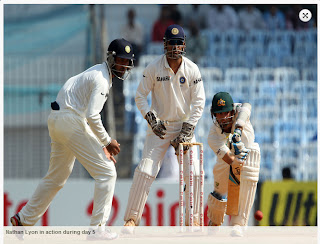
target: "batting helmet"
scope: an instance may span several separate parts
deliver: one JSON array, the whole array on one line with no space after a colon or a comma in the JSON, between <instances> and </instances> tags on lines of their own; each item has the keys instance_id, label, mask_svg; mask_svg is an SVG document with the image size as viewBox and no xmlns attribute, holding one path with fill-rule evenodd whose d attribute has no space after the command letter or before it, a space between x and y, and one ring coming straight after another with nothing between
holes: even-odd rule
<instances>
[{"instance_id":1,"label":"batting helmet","mask_svg":"<svg viewBox=\"0 0 320 244\"><path fill-rule=\"evenodd\" d=\"M210 110L211 112L211 116L214 121L214 124L219 127L224 131L229 125L231 123L233 123L234 113L231 113L228 117L220 118L216 118L215 114L226 112L234 111L233 104L233 100L230 94L226 92L220 92L216 94L215 94L212 101L212 105Z\"/></svg>"},{"instance_id":2,"label":"batting helmet","mask_svg":"<svg viewBox=\"0 0 320 244\"><path fill-rule=\"evenodd\" d=\"M107 61L109 68L110 68L113 75L120 79L125 80L128 76L132 68L134 67L133 60L135 60L133 50L131 43L126 40L122 38L123 39L116 39L111 42L108 48L107 57ZM128 66L115 63L115 58L117 57L130 60L129 61L129 65ZM126 67L125 71L120 71L116 69L115 65L119 66Z\"/></svg>"},{"instance_id":3,"label":"batting helmet","mask_svg":"<svg viewBox=\"0 0 320 244\"><path fill-rule=\"evenodd\" d=\"M165 53L169 58L176 59L180 58L181 56L186 54L186 37L183 28L178 25L174 24L169 26L166 30L163 38L164 44ZM167 49L169 45L174 47L170 50Z\"/></svg>"},{"instance_id":4,"label":"batting helmet","mask_svg":"<svg viewBox=\"0 0 320 244\"><path fill-rule=\"evenodd\" d=\"M212 116L215 113L219 113L232 111L233 109L233 100L230 94L226 92L220 92L216 94L215 94L212 101L211 112Z\"/></svg>"}]
</instances>

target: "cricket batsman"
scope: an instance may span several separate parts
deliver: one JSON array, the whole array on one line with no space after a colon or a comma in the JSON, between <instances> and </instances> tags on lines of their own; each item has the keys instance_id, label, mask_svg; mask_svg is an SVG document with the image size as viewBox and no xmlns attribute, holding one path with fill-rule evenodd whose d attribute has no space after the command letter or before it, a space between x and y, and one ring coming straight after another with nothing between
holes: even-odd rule
<instances>
[{"instance_id":1,"label":"cricket batsman","mask_svg":"<svg viewBox=\"0 0 320 244\"><path fill-rule=\"evenodd\" d=\"M208 144L217 156L217 161L213 169L214 181L214 191L208 195L208 210L209 226L218 226L222 225L227 208L227 203L236 205L237 213L231 219L230 225L234 226L231 233L232 236L243 236L242 226L246 226L248 222L250 211L254 201L259 174L260 164L260 151L258 143L254 143L254 131L250 121L251 107L250 103L234 103L230 94L226 92L219 92L213 96L211 111L211 115L214 122L210 129L208 140ZM232 198L228 193L229 177L230 173L235 179L240 181L239 197Z\"/></svg>"}]
</instances>

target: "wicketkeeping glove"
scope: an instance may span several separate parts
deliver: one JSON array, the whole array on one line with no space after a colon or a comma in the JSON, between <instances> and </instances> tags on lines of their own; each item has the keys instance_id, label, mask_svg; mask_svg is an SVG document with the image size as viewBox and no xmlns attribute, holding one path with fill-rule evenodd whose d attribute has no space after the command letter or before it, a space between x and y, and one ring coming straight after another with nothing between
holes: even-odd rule
<instances>
[{"instance_id":1,"label":"wicketkeeping glove","mask_svg":"<svg viewBox=\"0 0 320 244\"><path fill-rule=\"evenodd\" d=\"M195 126L192 125L186 122L183 122L181 131L180 132L177 137L173 140L171 140L171 145L173 146L175 150L175 154L178 155L179 153L179 143L187 142L191 142L191 140L192 140L195 127ZM189 146L184 146L183 148L184 152L188 150L189 148Z\"/></svg>"},{"instance_id":2,"label":"wicketkeeping glove","mask_svg":"<svg viewBox=\"0 0 320 244\"><path fill-rule=\"evenodd\" d=\"M164 135L166 134L166 128L163 121L157 118L153 111L149 111L145 116L145 118L151 127L154 133L162 139L164 139Z\"/></svg>"}]
</instances>

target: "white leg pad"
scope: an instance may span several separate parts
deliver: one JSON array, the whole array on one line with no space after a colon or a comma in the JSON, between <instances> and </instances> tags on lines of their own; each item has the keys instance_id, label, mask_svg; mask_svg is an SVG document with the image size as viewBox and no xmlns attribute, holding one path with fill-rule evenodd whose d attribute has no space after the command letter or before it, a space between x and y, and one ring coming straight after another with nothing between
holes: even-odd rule
<instances>
[{"instance_id":1,"label":"white leg pad","mask_svg":"<svg viewBox=\"0 0 320 244\"><path fill-rule=\"evenodd\" d=\"M193 194L194 198L193 203L194 204L193 209L194 222L198 222L200 224L199 220L200 202L200 176L194 176L194 185ZM184 196L185 196L186 208L185 223L188 227L189 223L189 217L188 219L189 213L189 202L187 196L189 196L189 178L188 176L183 178L186 184L186 188Z\"/></svg>"},{"instance_id":2,"label":"white leg pad","mask_svg":"<svg viewBox=\"0 0 320 244\"><path fill-rule=\"evenodd\" d=\"M239 212L238 216L232 216L230 223L231 226L237 225L246 226L248 222L250 212L254 202L256 191L257 183L259 178L260 160L260 151L258 146L256 147L249 150L251 150L249 154L246 162L241 171L239 201Z\"/></svg>"},{"instance_id":3,"label":"white leg pad","mask_svg":"<svg viewBox=\"0 0 320 244\"><path fill-rule=\"evenodd\" d=\"M150 189L151 185L155 178L147 174L140 171L138 166L137 167L134 174L133 181L130 191L129 197L125 214L124 218L124 222L130 219L134 220L136 225L139 225L144 208Z\"/></svg>"},{"instance_id":4,"label":"white leg pad","mask_svg":"<svg viewBox=\"0 0 320 244\"><path fill-rule=\"evenodd\" d=\"M208 201L207 202L208 206L208 210L207 215L208 217L211 221L214 226L219 226L223 223L227 205L227 201L224 199L219 200L210 193L208 197Z\"/></svg>"}]
</instances>

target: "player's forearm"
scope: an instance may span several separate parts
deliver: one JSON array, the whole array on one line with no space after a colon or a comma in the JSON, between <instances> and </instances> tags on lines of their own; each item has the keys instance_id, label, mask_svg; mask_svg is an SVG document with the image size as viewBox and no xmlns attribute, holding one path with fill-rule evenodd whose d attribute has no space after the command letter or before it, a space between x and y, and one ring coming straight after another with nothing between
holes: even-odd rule
<instances>
[{"instance_id":1,"label":"player's forearm","mask_svg":"<svg viewBox=\"0 0 320 244\"><path fill-rule=\"evenodd\" d=\"M186 122L195 126L196 126L198 122L201 117L203 112L203 108L201 107L195 107L197 108L193 108L190 113L191 114L189 118Z\"/></svg>"},{"instance_id":2,"label":"player's forearm","mask_svg":"<svg viewBox=\"0 0 320 244\"><path fill-rule=\"evenodd\" d=\"M243 103L241 107L238 115L236 119L235 128L238 128L243 129L244 125L245 125L246 121L250 119L251 111L251 104L247 103Z\"/></svg>"},{"instance_id":3,"label":"player's forearm","mask_svg":"<svg viewBox=\"0 0 320 244\"><path fill-rule=\"evenodd\" d=\"M104 81L96 79L92 85L93 85L92 91L86 114L86 118L90 127L93 132L103 145L109 145L111 141L110 137L106 131L102 123L100 113L102 110L106 100L105 96L108 91L103 85L102 87L102 85Z\"/></svg>"},{"instance_id":4,"label":"player's forearm","mask_svg":"<svg viewBox=\"0 0 320 244\"><path fill-rule=\"evenodd\" d=\"M142 82L139 85L136 92L135 101L137 107L141 113L143 117L150 111L150 106L149 106L147 98L149 93L150 93L149 80L148 81L145 77Z\"/></svg>"},{"instance_id":5,"label":"player's forearm","mask_svg":"<svg viewBox=\"0 0 320 244\"><path fill-rule=\"evenodd\" d=\"M216 155L218 159L222 159L223 160L227 163L230 164L232 163L234 158L232 158L233 156L234 155L230 154L230 149L224 144L219 143L219 145L216 143L220 141L216 139L218 138L210 137L209 135L208 139L208 143L210 147Z\"/></svg>"},{"instance_id":6,"label":"player's forearm","mask_svg":"<svg viewBox=\"0 0 320 244\"><path fill-rule=\"evenodd\" d=\"M190 116L187 122L193 125L196 125L201 117L202 116L205 104L205 96L204 91L200 92L197 92L197 93L193 99L192 98L193 102L191 103L191 107Z\"/></svg>"},{"instance_id":7,"label":"player's forearm","mask_svg":"<svg viewBox=\"0 0 320 244\"><path fill-rule=\"evenodd\" d=\"M90 127L93 132L103 145L109 145L111 141L111 137L109 136L102 123L100 114L95 114L97 115L94 115L87 117L87 120Z\"/></svg>"},{"instance_id":8,"label":"player's forearm","mask_svg":"<svg viewBox=\"0 0 320 244\"><path fill-rule=\"evenodd\" d=\"M151 109L149 105L147 100L147 96L142 95L142 94L137 91L135 99L135 102L137 107L141 113L144 118L145 116Z\"/></svg>"},{"instance_id":9,"label":"player's forearm","mask_svg":"<svg viewBox=\"0 0 320 244\"><path fill-rule=\"evenodd\" d=\"M233 162L235 158L235 157L231 152L230 150L229 152L228 152L222 157L223 161L224 161L228 164L231 165Z\"/></svg>"}]
</instances>

